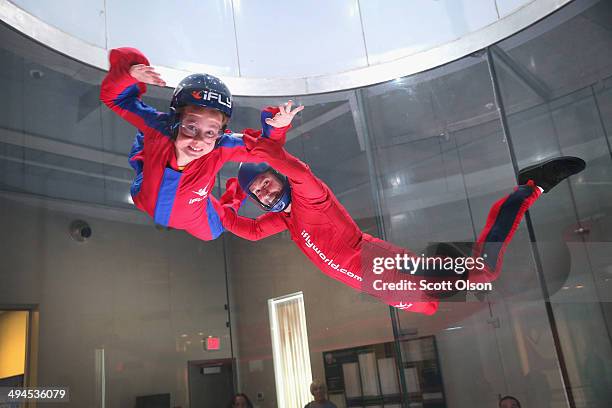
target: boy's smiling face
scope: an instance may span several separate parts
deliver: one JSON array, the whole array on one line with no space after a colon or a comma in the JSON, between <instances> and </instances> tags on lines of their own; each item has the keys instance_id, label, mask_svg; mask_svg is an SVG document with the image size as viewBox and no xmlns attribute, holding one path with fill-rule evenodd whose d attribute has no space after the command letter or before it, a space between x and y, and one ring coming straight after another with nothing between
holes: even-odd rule
<instances>
[{"instance_id":1,"label":"boy's smiling face","mask_svg":"<svg viewBox=\"0 0 612 408\"><path fill-rule=\"evenodd\" d=\"M176 158L178 166L184 166L193 161L209 153L214 149L216 141L226 121L224 115L219 111L212 109L193 106L186 106L181 113L181 123L175 143Z\"/></svg>"}]
</instances>

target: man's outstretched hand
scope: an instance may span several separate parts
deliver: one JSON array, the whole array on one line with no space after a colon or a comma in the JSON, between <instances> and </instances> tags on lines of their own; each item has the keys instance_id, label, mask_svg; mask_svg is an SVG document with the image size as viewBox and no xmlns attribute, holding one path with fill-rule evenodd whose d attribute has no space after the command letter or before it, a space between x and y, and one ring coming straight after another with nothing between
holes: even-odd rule
<instances>
[{"instance_id":1,"label":"man's outstretched hand","mask_svg":"<svg viewBox=\"0 0 612 408\"><path fill-rule=\"evenodd\" d=\"M278 128L289 126L296 114L300 112L304 109L303 105L299 106L292 110L293 105L293 101L290 100L285 104L278 106L278 110L274 109L277 112L274 112L273 116L265 119L265 123L273 127Z\"/></svg>"},{"instance_id":2,"label":"man's outstretched hand","mask_svg":"<svg viewBox=\"0 0 612 408\"><path fill-rule=\"evenodd\" d=\"M165 81L161 77L159 73L157 73L153 67L143 64L137 64L130 67L129 73L132 77L142 83L160 86L166 86Z\"/></svg>"},{"instance_id":3,"label":"man's outstretched hand","mask_svg":"<svg viewBox=\"0 0 612 408\"><path fill-rule=\"evenodd\" d=\"M233 209L237 212L247 195L242 189L239 184L237 178L234 177L227 180L226 185L226 190L221 197L219 201L223 206L228 206Z\"/></svg>"}]
</instances>

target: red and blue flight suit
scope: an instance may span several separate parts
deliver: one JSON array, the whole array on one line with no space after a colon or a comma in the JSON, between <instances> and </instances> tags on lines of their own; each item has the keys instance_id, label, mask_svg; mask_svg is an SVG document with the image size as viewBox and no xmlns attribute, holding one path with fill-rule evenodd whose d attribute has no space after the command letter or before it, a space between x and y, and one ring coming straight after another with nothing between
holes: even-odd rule
<instances>
[{"instance_id":1,"label":"red and blue flight suit","mask_svg":"<svg viewBox=\"0 0 612 408\"><path fill-rule=\"evenodd\" d=\"M435 313L440 301L422 291L400 292L374 290L371 284L378 277L372 273L372 260L377 257L393 258L399 254L413 255L406 250L362 232L358 226L327 185L314 175L306 164L290 154L283 147L287 128L275 129L270 138L259 138L257 133L246 130L243 138L253 154L268 163L246 163L241 166L238 179L229 179L227 185L227 193L238 199L243 198L250 182L254 179L247 176L246 181L241 180L241 172L246 164L257 174L274 169L286 177L289 188L282 192L290 195L283 205L272 211L253 219L240 216L227 207L223 222L226 229L241 237L251 240L259 240L285 230L289 230L291 238L311 262L325 274L359 291L368 293L399 309L430 315ZM500 271L504 252L526 211L542 193L530 180L493 205L485 227L478 240L474 256L486 255L486 267L479 276L469 276L478 282L491 281L497 277ZM394 269L383 278L385 282L398 282L406 277L406 273ZM290 203L290 212L282 211Z\"/></svg>"},{"instance_id":2,"label":"red and blue flight suit","mask_svg":"<svg viewBox=\"0 0 612 408\"><path fill-rule=\"evenodd\" d=\"M149 65L147 58L137 50L130 47L111 50L109 57L110 69L101 86L101 100L112 110L124 119L139 129L129 155L129 163L137 173L131 187L131 195L136 206L151 216L157 224L183 230L202 240L213 240L223 233L221 204L210 194L215 186L216 175L226 161L258 161L249 154L241 138L227 133L223 134L217 141L215 148L208 154L191 162L180 171L177 165L174 143L174 135L177 124L177 112L161 113L143 103L140 96L146 92L146 85L133 78L128 71L135 64ZM228 108L231 115L231 95L223 83L226 94L216 93L217 100L213 101L224 109ZM203 74L198 74L207 77L220 82L217 78Z\"/></svg>"}]
</instances>

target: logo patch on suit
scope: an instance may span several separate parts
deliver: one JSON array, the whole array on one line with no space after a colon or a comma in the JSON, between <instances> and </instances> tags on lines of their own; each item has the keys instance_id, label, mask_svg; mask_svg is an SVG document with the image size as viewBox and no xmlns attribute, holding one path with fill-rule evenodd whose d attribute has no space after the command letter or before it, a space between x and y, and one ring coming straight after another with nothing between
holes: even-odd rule
<instances>
[{"instance_id":1,"label":"logo patch on suit","mask_svg":"<svg viewBox=\"0 0 612 408\"><path fill-rule=\"evenodd\" d=\"M405 303L401 302L398 304L394 305L394 307L400 309L400 310L404 310L408 309L414 305L411 303L403 304Z\"/></svg>"},{"instance_id":2,"label":"logo patch on suit","mask_svg":"<svg viewBox=\"0 0 612 408\"><path fill-rule=\"evenodd\" d=\"M192 192L198 196L198 197L191 198L189 201L189 205L194 204L192 203L203 201L208 195L208 185L203 188Z\"/></svg>"}]
</instances>

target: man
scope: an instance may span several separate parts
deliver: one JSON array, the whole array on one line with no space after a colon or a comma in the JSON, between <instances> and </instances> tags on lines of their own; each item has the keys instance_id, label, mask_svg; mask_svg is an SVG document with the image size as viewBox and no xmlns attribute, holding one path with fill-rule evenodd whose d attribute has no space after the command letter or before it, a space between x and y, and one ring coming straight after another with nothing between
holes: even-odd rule
<instances>
[{"instance_id":1,"label":"man","mask_svg":"<svg viewBox=\"0 0 612 408\"><path fill-rule=\"evenodd\" d=\"M326 384L319 380L314 379L310 386L310 391L315 400L307 404L304 408L337 408L337 406L333 403L327 399L327 388Z\"/></svg>"},{"instance_id":2,"label":"man","mask_svg":"<svg viewBox=\"0 0 612 408\"><path fill-rule=\"evenodd\" d=\"M292 239L304 254L325 274L348 285L357 290L368 293L399 309L431 315L438 309L438 300L427 291L398 285L410 277L429 274L422 268L407 272L396 267L382 272L383 277L375 270L376 260L395 259L404 255L415 257L406 250L362 232L328 187L312 173L308 166L287 152L283 147L288 126L282 126L293 113L290 105L277 108L274 118L267 118L262 123L265 137L261 138L257 132L246 130L243 139L250 153L264 163L241 163L238 180L230 179L227 184L227 197L242 198L240 188L267 212L256 219L241 217L229 208L225 208L224 227L239 236L251 240L258 240L288 229ZM473 259L481 259L482 267L470 266L468 273L471 282L492 282L500 273L504 252L524 214L543 192L547 192L564 179L583 170L586 162L576 157L560 157L520 170L518 185L513 192L493 205L486 224L474 248ZM443 281L438 277L433 277L434 284Z\"/></svg>"},{"instance_id":3,"label":"man","mask_svg":"<svg viewBox=\"0 0 612 408\"><path fill-rule=\"evenodd\" d=\"M521 408L521 405L517 398L516 398L512 396L508 395L503 397L499 400L499 408Z\"/></svg>"}]
</instances>

